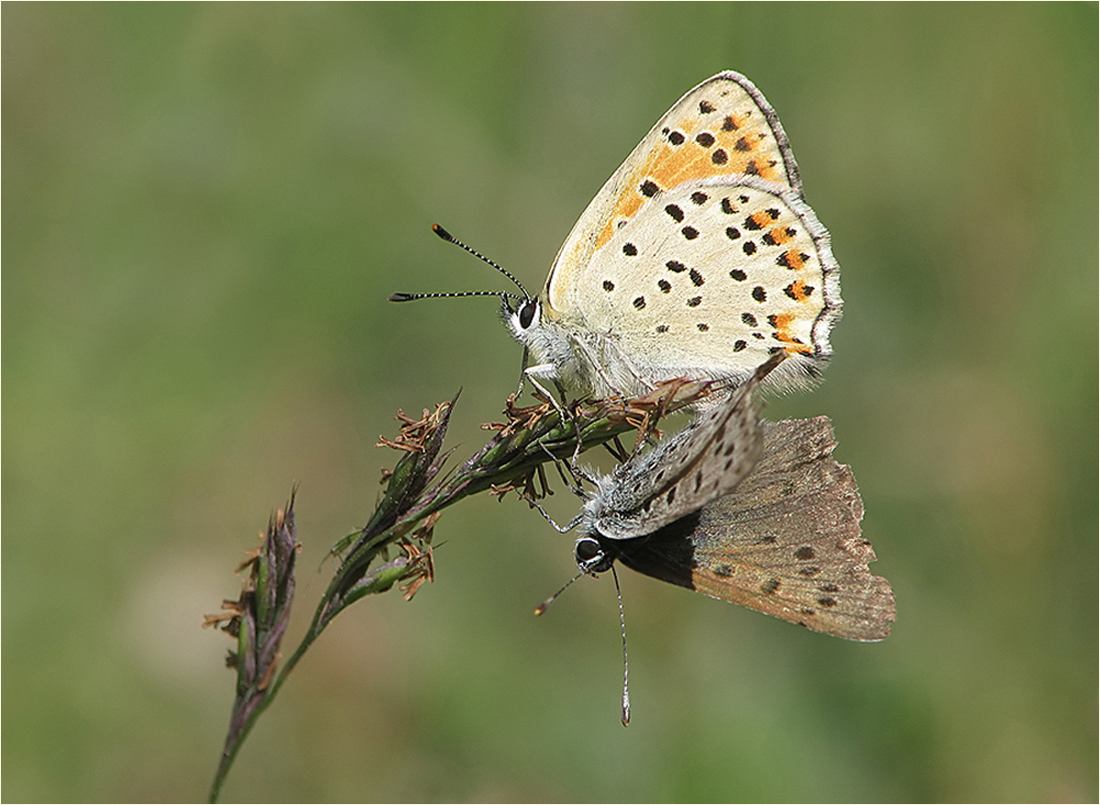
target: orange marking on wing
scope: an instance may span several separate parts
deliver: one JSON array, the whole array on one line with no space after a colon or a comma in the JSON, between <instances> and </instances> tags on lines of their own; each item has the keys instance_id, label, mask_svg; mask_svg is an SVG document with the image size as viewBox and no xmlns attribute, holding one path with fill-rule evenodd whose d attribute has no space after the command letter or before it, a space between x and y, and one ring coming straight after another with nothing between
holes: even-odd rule
<instances>
[{"instance_id":1,"label":"orange marking on wing","mask_svg":"<svg viewBox=\"0 0 1100 805\"><path fill-rule=\"evenodd\" d=\"M762 141L761 137L753 133L746 134L740 131L720 131L716 132L718 144L734 155L741 154L748 154L757 149Z\"/></svg>"},{"instance_id":2,"label":"orange marking on wing","mask_svg":"<svg viewBox=\"0 0 1100 805\"><path fill-rule=\"evenodd\" d=\"M801 270L805 268L805 264L806 256L797 250L793 249L785 252L778 258L777 263L785 266L790 269L797 270Z\"/></svg>"},{"instance_id":3,"label":"orange marking on wing","mask_svg":"<svg viewBox=\"0 0 1100 805\"><path fill-rule=\"evenodd\" d=\"M775 148L759 149L766 139L768 131L763 121L752 123L748 115L729 115L720 122L714 119L715 125L707 127L701 118L687 118L674 128L685 135L685 142L674 149L666 144L654 150L645 163L643 175L651 177L667 191L685 182L716 176L751 174L768 180L784 181L781 171L781 157ZM705 131L715 138L709 148L695 140L696 133ZM738 128L728 129L729 121ZM715 154L721 152L716 161Z\"/></svg>"},{"instance_id":4,"label":"orange marking on wing","mask_svg":"<svg viewBox=\"0 0 1100 805\"><path fill-rule=\"evenodd\" d=\"M720 128L724 132L739 132L733 137L738 137L743 134L739 131L747 125L747 115L741 115L729 114L724 117Z\"/></svg>"},{"instance_id":5,"label":"orange marking on wing","mask_svg":"<svg viewBox=\"0 0 1100 805\"><path fill-rule=\"evenodd\" d=\"M667 148L654 154L646 163L646 175L651 176L663 189L670 190L688 179L708 175L709 172L699 172L700 147L692 142L679 147L670 153Z\"/></svg>"},{"instance_id":6,"label":"orange marking on wing","mask_svg":"<svg viewBox=\"0 0 1100 805\"><path fill-rule=\"evenodd\" d=\"M792 239L797 233L792 229L788 227L774 227L767 235L765 239L770 245L781 245Z\"/></svg>"},{"instance_id":7,"label":"orange marking on wing","mask_svg":"<svg viewBox=\"0 0 1100 805\"><path fill-rule=\"evenodd\" d=\"M811 346L803 344L792 344L784 348L788 354L800 353L803 354L812 354L814 350Z\"/></svg>"},{"instance_id":8,"label":"orange marking on wing","mask_svg":"<svg viewBox=\"0 0 1100 805\"><path fill-rule=\"evenodd\" d=\"M611 238L616 230L616 224L619 220L632 218L647 199L637 190L643 181L650 178L665 192L688 180L700 178L715 174L704 149L693 142L686 142L683 146L674 147L665 143L654 149L644 164L627 179L626 190L621 194L608 219L596 239L595 248L600 248Z\"/></svg>"},{"instance_id":9,"label":"orange marking on wing","mask_svg":"<svg viewBox=\"0 0 1100 805\"><path fill-rule=\"evenodd\" d=\"M616 222L624 218L628 220L634 216L642 205L645 199L637 188L637 182L635 182L635 189L622 194L618 202L612 211L608 220L596 239L595 248L599 249L612 237L616 229Z\"/></svg>"},{"instance_id":10,"label":"orange marking on wing","mask_svg":"<svg viewBox=\"0 0 1100 805\"><path fill-rule=\"evenodd\" d=\"M688 117L681 121L679 125L675 126L676 129L682 132L686 135L692 135L700 126L700 122L699 118L693 117Z\"/></svg>"},{"instance_id":11,"label":"orange marking on wing","mask_svg":"<svg viewBox=\"0 0 1100 805\"><path fill-rule=\"evenodd\" d=\"M776 327L776 339L787 344L785 348L788 353L812 353L814 348L799 341L791 332L791 326L797 316L792 313L782 313L770 317L770 321Z\"/></svg>"},{"instance_id":12,"label":"orange marking on wing","mask_svg":"<svg viewBox=\"0 0 1100 805\"><path fill-rule=\"evenodd\" d=\"M773 219L764 211L758 211L749 217L754 226L749 227L747 228L759 230L771 223Z\"/></svg>"},{"instance_id":13,"label":"orange marking on wing","mask_svg":"<svg viewBox=\"0 0 1100 805\"><path fill-rule=\"evenodd\" d=\"M774 181L779 180L778 161L770 159L757 159L748 159L742 172L752 175L755 175L770 181Z\"/></svg>"},{"instance_id":14,"label":"orange marking on wing","mask_svg":"<svg viewBox=\"0 0 1100 805\"><path fill-rule=\"evenodd\" d=\"M771 181L782 181L781 168L781 156L775 148L766 148L761 150L766 141L768 133L763 121L751 125L747 116L733 119L738 128L730 129L724 125L716 132L719 147L723 148L731 156L723 172L749 173Z\"/></svg>"},{"instance_id":15,"label":"orange marking on wing","mask_svg":"<svg viewBox=\"0 0 1100 805\"><path fill-rule=\"evenodd\" d=\"M616 222L634 217L648 199L639 193L638 188L643 179L651 178L665 193L686 182L703 180L710 177L748 174L772 181L786 182L781 154L769 138L770 130L762 117L749 114L729 114L721 117L690 114L669 125L670 129L680 132L684 137L684 143L674 147L665 138L658 141L640 166L630 175L624 178L623 191L611 210L608 218L595 239L595 248L599 249L609 241L617 229ZM715 137L711 147L702 146L695 138L703 130Z\"/></svg>"},{"instance_id":16,"label":"orange marking on wing","mask_svg":"<svg viewBox=\"0 0 1100 805\"><path fill-rule=\"evenodd\" d=\"M805 302L813 288L808 289L805 283L801 280L797 280L789 285L785 290L788 296L799 302Z\"/></svg>"}]
</instances>

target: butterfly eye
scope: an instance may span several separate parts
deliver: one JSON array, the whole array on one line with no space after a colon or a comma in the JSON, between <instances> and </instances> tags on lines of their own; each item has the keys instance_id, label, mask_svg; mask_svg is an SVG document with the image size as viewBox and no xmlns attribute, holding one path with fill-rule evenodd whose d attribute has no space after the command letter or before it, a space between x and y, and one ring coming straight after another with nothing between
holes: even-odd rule
<instances>
[{"instance_id":1,"label":"butterfly eye","mask_svg":"<svg viewBox=\"0 0 1100 805\"><path fill-rule=\"evenodd\" d=\"M597 541L586 537L577 540L575 547L575 557L578 563L582 563L590 561L601 554L601 550Z\"/></svg>"},{"instance_id":2,"label":"butterfly eye","mask_svg":"<svg viewBox=\"0 0 1100 805\"><path fill-rule=\"evenodd\" d=\"M575 547L575 556L579 569L585 573L592 575L605 572L611 568L614 558L606 553L597 540L590 537L583 537L577 540Z\"/></svg>"},{"instance_id":3,"label":"butterfly eye","mask_svg":"<svg viewBox=\"0 0 1100 805\"><path fill-rule=\"evenodd\" d=\"M520 324L523 329L528 329L531 325L535 315L537 306L537 300L533 299L528 299L519 309L519 320Z\"/></svg>"}]
</instances>

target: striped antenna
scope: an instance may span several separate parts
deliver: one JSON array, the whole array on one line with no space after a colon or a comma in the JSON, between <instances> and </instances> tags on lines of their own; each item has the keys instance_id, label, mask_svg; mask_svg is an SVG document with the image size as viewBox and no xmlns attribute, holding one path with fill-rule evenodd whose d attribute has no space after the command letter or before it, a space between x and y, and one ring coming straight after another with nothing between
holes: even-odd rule
<instances>
[{"instance_id":1,"label":"striped antenna","mask_svg":"<svg viewBox=\"0 0 1100 805\"><path fill-rule=\"evenodd\" d=\"M522 301L526 298L515 294L497 291L466 291L464 292L445 292L423 293L394 293L389 296L388 300L394 302L403 302L426 298L460 297L481 296L492 296L496 297L514 299L518 301Z\"/></svg>"},{"instance_id":2,"label":"striped antenna","mask_svg":"<svg viewBox=\"0 0 1100 805\"><path fill-rule=\"evenodd\" d=\"M536 616L542 615L555 600L567 589L585 573L580 570L574 577L567 582L562 588L545 600L533 611Z\"/></svg>"},{"instance_id":3,"label":"striped antenna","mask_svg":"<svg viewBox=\"0 0 1100 805\"><path fill-rule=\"evenodd\" d=\"M519 289L523 293L524 299L532 298L525 288L516 277L497 263L468 246L464 243L455 238L441 226L437 224L433 224L432 229L439 237L448 242L459 247L475 257L493 267L512 281Z\"/></svg>"},{"instance_id":4,"label":"striped antenna","mask_svg":"<svg viewBox=\"0 0 1100 805\"><path fill-rule=\"evenodd\" d=\"M437 224L432 224L432 231L445 241L457 246L491 266L507 277L519 288L523 296L508 292L483 290L479 291L449 292L417 293L393 293L388 298L390 302L404 302L428 298L448 298L490 296L522 302L531 300L531 296L515 276L495 262L455 238L443 228Z\"/></svg>"}]
</instances>

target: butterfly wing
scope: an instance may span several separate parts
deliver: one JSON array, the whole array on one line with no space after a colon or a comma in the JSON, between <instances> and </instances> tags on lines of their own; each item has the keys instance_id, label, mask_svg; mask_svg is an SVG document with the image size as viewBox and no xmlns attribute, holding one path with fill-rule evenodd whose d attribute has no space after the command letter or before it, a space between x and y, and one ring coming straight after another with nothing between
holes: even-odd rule
<instances>
[{"instance_id":1,"label":"butterfly wing","mask_svg":"<svg viewBox=\"0 0 1100 805\"><path fill-rule=\"evenodd\" d=\"M831 454L836 445L828 418L766 423L763 456L738 490L647 539L628 542L601 541L601 545L613 556L639 572L835 636L864 642L885 639L896 616L894 596L888 580L870 573L867 565L876 558L870 543L861 536L862 503L850 467L836 463Z\"/></svg>"},{"instance_id":2,"label":"butterfly wing","mask_svg":"<svg viewBox=\"0 0 1100 805\"><path fill-rule=\"evenodd\" d=\"M830 250L828 234L810 208L793 192L748 176L692 181L659 197L659 206L642 213L616 232L575 283L573 307L584 315L584 332L613 334L618 350L629 357L632 371L650 383L682 376L744 379L778 346L792 356L775 373L792 382L818 374L832 352L827 335L840 313L839 270Z\"/></svg>"},{"instance_id":3,"label":"butterfly wing","mask_svg":"<svg viewBox=\"0 0 1100 805\"><path fill-rule=\"evenodd\" d=\"M746 378L776 344L793 356L772 379L792 385L820 371L831 352L827 334L840 313L839 271L830 249L827 233L804 201L790 145L773 109L745 76L725 71L689 91L658 122L596 196L567 238L549 275L546 290L547 314L589 346L619 389L636 389L678 376ZM600 342L607 334L615 342L612 348Z\"/></svg>"},{"instance_id":4,"label":"butterfly wing","mask_svg":"<svg viewBox=\"0 0 1100 805\"><path fill-rule=\"evenodd\" d=\"M586 506L587 530L609 539L630 539L654 532L733 490L748 476L761 453L763 438L753 393L758 383L783 360L783 355L775 355L759 368L751 380L735 390L722 402L703 413L680 432L664 440L649 452L621 464L612 475L600 484L600 493Z\"/></svg>"},{"instance_id":5,"label":"butterfly wing","mask_svg":"<svg viewBox=\"0 0 1100 805\"><path fill-rule=\"evenodd\" d=\"M593 199L568 236L551 270L546 286L547 300L552 309L563 310L579 275L595 251L605 245L615 232L647 206L655 195L691 181L722 175L754 175L801 192L797 169L784 131L772 107L749 80L736 72L729 71L713 76L688 92L660 119Z\"/></svg>"}]
</instances>

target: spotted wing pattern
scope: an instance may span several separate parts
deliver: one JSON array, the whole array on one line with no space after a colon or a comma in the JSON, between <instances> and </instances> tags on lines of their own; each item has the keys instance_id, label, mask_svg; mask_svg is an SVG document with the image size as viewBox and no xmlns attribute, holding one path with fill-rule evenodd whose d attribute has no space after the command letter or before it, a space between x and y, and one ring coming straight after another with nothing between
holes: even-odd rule
<instances>
[{"instance_id":1,"label":"spotted wing pattern","mask_svg":"<svg viewBox=\"0 0 1100 805\"><path fill-rule=\"evenodd\" d=\"M797 195L748 177L692 183L664 195L661 210L629 222L596 254L588 270L576 282L574 305L584 313L586 329L599 333L614 333L620 348L650 383L675 377L746 377L778 346L794 358L778 370L792 379L798 372L814 375L830 353L828 334L839 305L838 274L825 230Z\"/></svg>"},{"instance_id":2,"label":"spotted wing pattern","mask_svg":"<svg viewBox=\"0 0 1100 805\"><path fill-rule=\"evenodd\" d=\"M752 379L734 391L725 401L702 414L679 433L665 440L652 450L619 466L613 474L602 481L598 495L585 506L586 530L609 539L631 539L653 532L735 489L751 471L759 456L763 442L759 416L753 398L754 389L784 357L777 354L760 367Z\"/></svg>"},{"instance_id":3,"label":"spotted wing pattern","mask_svg":"<svg viewBox=\"0 0 1100 805\"><path fill-rule=\"evenodd\" d=\"M896 616L894 596L889 581L870 572L867 564L876 558L870 543L861 535L862 502L851 470L831 457L836 444L828 417L766 424L762 458L737 490L651 537L626 543L604 540L600 543L624 564L646 574L828 634L858 641L877 641L886 637Z\"/></svg>"},{"instance_id":4,"label":"spotted wing pattern","mask_svg":"<svg viewBox=\"0 0 1100 805\"><path fill-rule=\"evenodd\" d=\"M817 372L832 353L827 336L840 311L839 271L831 252L827 233L805 202L789 142L773 109L745 76L726 71L692 89L659 121L597 195L576 224L550 272L546 287L547 314L573 332L607 334L630 360L646 384L685 374L695 377L746 377L777 343L795 358L775 373L790 382Z\"/></svg>"},{"instance_id":5,"label":"spotted wing pattern","mask_svg":"<svg viewBox=\"0 0 1100 805\"><path fill-rule=\"evenodd\" d=\"M646 207L655 196L683 184L717 176L752 175L802 192L797 170L786 135L773 109L750 81L736 72L726 71L708 79L688 92L660 119L607 182L580 217L558 255L547 282L548 300L552 308L561 309L560 301L595 250L606 244L614 233Z\"/></svg>"}]
</instances>

